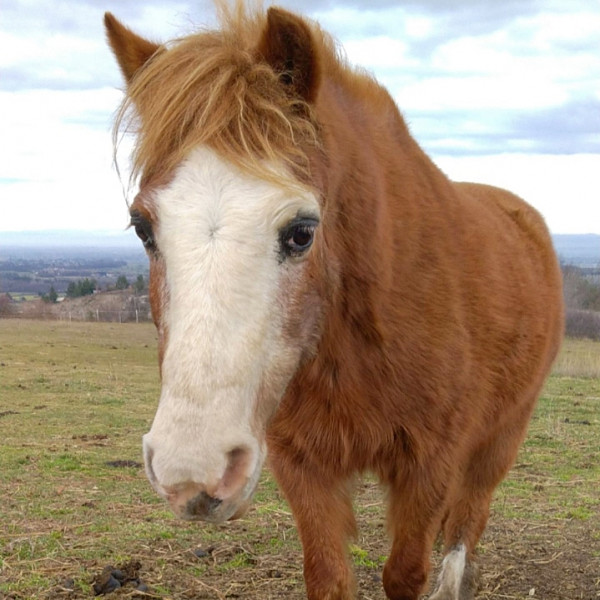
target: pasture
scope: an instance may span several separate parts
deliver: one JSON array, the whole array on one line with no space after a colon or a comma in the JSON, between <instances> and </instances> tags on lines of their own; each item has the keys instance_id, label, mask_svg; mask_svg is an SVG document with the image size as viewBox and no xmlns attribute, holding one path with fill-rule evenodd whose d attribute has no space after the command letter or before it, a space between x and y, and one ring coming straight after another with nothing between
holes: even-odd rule
<instances>
[{"instance_id":1,"label":"pasture","mask_svg":"<svg viewBox=\"0 0 600 600\"><path fill-rule=\"evenodd\" d=\"M218 526L176 520L147 483L141 463L141 436L150 428L159 390L155 332L152 325L0 320L0 599L93 598L93 585L107 564L117 567L137 580L110 594L108 598L193 598L304 599L301 550L289 510L267 469L263 475L253 507L244 519ZM489 600L536 598L548 600L600 599L600 343L566 340L553 374L545 388L515 468L496 492L489 524L479 549L484 583L478 598ZM369 477L357 483L356 506L360 531L352 549L361 599L384 600L380 573L388 551L381 493Z\"/></svg>"}]
</instances>

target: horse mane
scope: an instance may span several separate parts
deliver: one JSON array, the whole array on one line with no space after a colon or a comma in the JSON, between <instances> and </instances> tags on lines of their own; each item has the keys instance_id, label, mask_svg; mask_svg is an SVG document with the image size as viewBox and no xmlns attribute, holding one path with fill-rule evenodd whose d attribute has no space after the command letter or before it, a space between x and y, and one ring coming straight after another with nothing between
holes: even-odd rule
<instances>
[{"instance_id":1,"label":"horse mane","mask_svg":"<svg viewBox=\"0 0 600 600\"><path fill-rule=\"evenodd\" d=\"M318 127L311 106L300 97L290 94L281 81L282 73L278 73L263 59L258 49L266 23L266 14L256 8L248 8L239 0L231 9L224 0L216 0L220 28L213 30L204 30L161 46L132 79L117 115L114 133L116 143L120 131L136 131L136 143L132 155L132 181L141 175L146 179L169 172L186 157L191 149L204 143L242 169L267 179L275 179L272 164L284 164L302 179L308 179L309 165L306 149L319 146ZM312 33L318 57L341 66L335 41L316 24L306 21Z\"/></svg>"}]
</instances>

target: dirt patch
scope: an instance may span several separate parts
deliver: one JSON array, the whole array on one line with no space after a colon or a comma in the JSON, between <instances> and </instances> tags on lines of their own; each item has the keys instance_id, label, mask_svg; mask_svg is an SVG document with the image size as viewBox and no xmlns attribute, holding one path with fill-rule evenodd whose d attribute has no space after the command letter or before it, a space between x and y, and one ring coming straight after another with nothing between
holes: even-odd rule
<instances>
[{"instance_id":1,"label":"dirt patch","mask_svg":"<svg viewBox=\"0 0 600 600\"><path fill-rule=\"evenodd\" d=\"M567 521L553 525L507 520L490 524L484 538L480 555L483 578L480 598L490 599L511 598L540 598L546 600L597 600L600 596L600 544L597 530L584 523L576 521Z\"/></svg>"},{"instance_id":2,"label":"dirt patch","mask_svg":"<svg viewBox=\"0 0 600 600\"><path fill-rule=\"evenodd\" d=\"M110 440L108 434L84 434L80 435L73 435L72 439L84 445L94 447L102 447L106 446L110 444Z\"/></svg>"},{"instance_id":3,"label":"dirt patch","mask_svg":"<svg viewBox=\"0 0 600 600\"><path fill-rule=\"evenodd\" d=\"M120 459L120 460L107 461L105 464L110 467L117 468L142 468L143 465L139 462L131 460L124 460Z\"/></svg>"},{"instance_id":4,"label":"dirt patch","mask_svg":"<svg viewBox=\"0 0 600 600\"><path fill-rule=\"evenodd\" d=\"M7 410L5 411L1 411L0 414L0 418L12 415L16 415L20 414L19 412L11 410Z\"/></svg>"},{"instance_id":5,"label":"dirt patch","mask_svg":"<svg viewBox=\"0 0 600 600\"><path fill-rule=\"evenodd\" d=\"M73 435L71 439L77 440L86 441L92 441L107 440L109 436L106 434L82 434L80 435Z\"/></svg>"}]
</instances>

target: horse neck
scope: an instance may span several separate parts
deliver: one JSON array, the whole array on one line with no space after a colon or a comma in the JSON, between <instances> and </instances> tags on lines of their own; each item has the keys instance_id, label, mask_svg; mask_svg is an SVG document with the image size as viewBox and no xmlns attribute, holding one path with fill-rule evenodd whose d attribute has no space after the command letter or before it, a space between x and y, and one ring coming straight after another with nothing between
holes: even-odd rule
<instances>
[{"instance_id":1,"label":"horse neck","mask_svg":"<svg viewBox=\"0 0 600 600\"><path fill-rule=\"evenodd\" d=\"M400 277L409 279L422 258L423 247L422 240L430 234L427 229L445 228L443 211L438 211L438 204L448 197L450 182L437 168L412 138L400 113L388 93L371 80L361 76L352 81L324 81L318 108L327 160L323 172L324 230L327 240L331 290L322 349L330 343L333 351L344 339L350 353L363 352L366 345L374 349L373 361L389 329L388 324L392 318L390 299L401 292Z\"/></svg>"}]
</instances>

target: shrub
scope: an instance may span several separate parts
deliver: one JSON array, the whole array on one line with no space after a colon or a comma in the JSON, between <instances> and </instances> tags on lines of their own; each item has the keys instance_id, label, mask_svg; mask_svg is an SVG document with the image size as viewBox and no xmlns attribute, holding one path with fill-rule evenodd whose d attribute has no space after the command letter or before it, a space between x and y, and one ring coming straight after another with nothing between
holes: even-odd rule
<instances>
[{"instance_id":1,"label":"shrub","mask_svg":"<svg viewBox=\"0 0 600 600\"><path fill-rule=\"evenodd\" d=\"M600 285L596 283L586 274L586 270L572 265L562 265L563 281L563 290L566 305L568 309L573 309L593 311L600 311Z\"/></svg>"},{"instance_id":2,"label":"shrub","mask_svg":"<svg viewBox=\"0 0 600 600\"><path fill-rule=\"evenodd\" d=\"M14 314L15 310L14 309L14 302L10 294L6 293L0 293L0 316L8 316Z\"/></svg>"},{"instance_id":3,"label":"shrub","mask_svg":"<svg viewBox=\"0 0 600 600\"><path fill-rule=\"evenodd\" d=\"M566 311L565 332L567 336L578 338L587 338L595 340L600 340L600 313L588 310L571 310Z\"/></svg>"},{"instance_id":4,"label":"shrub","mask_svg":"<svg viewBox=\"0 0 600 600\"><path fill-rule=\"evenodd\" d=\"M121 275L117 278L116 285L117 286L115 286L117 290L123 290L128 288L129 286L129 282L126 277L127 276Z\"/></svg>"}]
</instances>

